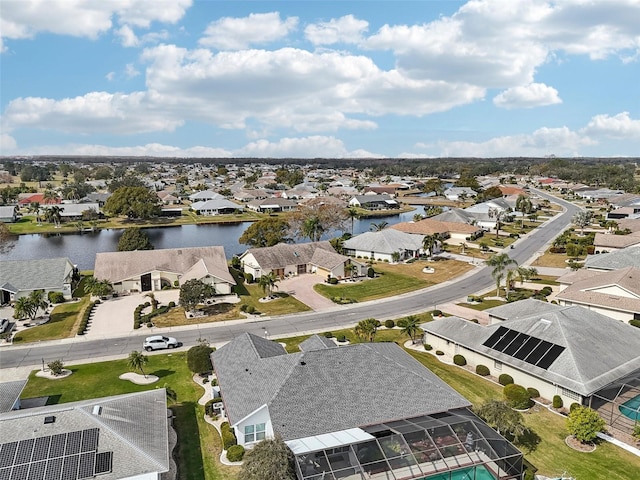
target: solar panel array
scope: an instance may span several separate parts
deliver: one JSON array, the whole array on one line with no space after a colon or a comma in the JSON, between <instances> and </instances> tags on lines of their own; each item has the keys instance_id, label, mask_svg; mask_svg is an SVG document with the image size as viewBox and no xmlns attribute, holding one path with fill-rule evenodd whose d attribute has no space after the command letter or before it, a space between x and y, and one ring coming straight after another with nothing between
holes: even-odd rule
<instances>
[{"instance_id":1,"label":"solar panel array","mask_svg":"<svg viewBox=\"0 0 640 480\"><path fill-rule=\"evenodd\" d=\"M93 477L98 474L112 472L112 452L97 452L99 432L98 428L88 429L0 444L0 480L80 480Z\"/></svg>"},{"instance_id":2,"label":"solar panel array","mask_svg":"<svg viewBox=\"0 0 640 480\"><path fill-rule=\"evenodd\" d=\"M547 370L565 349L564 347L505 327L501 326L482 344L485 346L543 369Z\"/></svg>"}]
</instances>

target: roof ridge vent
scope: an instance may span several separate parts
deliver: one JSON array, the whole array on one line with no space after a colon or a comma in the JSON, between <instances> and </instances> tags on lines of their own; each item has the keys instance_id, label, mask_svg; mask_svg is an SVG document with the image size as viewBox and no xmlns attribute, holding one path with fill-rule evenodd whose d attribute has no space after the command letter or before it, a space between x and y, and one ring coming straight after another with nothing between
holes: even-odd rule
<instances>
[{"instance_id":1,"label":"roof ridge vent","mask_svg":"<svg viewBox=\"0 0 640 480\"><path fill-rule=\"evenodd\" d=\"M92 414L98 416L100 416L102 412L102 406L98 405L95 405L92 410Z\"/></svg>"}]
</instances>

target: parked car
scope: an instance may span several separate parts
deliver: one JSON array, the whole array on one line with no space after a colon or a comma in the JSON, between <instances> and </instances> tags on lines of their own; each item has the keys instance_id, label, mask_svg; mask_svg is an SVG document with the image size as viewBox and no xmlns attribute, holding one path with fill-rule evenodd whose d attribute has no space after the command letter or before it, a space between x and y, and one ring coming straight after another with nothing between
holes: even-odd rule
<instances>
[{"instance_id":1,"label":"parked car","mask_svg":"<svg viewBox=\"0 0 640 480\"><path fill-rule=\"evenodd\" d=\"M176 340L175 338L158 335L152 336L146 338L143 344L144 350L149 351L161 349L170 349L175 348L181 346L181 343Z\"/></svg>"},{"instance_id":2,"label":"parked car","mask_svg":"<svg viewBox=\"0 0 640 480\"><path fill-rule=\"evenodd\" d=\"M7 329L9 325L9 320L5 318L1 319L0 320L0 334L4 333Z\"/></svg>"}]
</instances>

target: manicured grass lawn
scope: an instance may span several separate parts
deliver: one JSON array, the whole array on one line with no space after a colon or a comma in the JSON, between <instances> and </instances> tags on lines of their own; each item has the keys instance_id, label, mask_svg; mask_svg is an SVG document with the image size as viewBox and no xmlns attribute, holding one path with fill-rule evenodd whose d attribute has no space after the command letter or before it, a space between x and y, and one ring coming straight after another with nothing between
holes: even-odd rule
<instances>
[{"instance_id":1,"label":"manicured grass lawn","mask_svg":"<svg viewBox=\"0 0 640 480\"><path fill-rule=\"evenodd\" d=\"M469 270L473 267L467 263L453 260L449 260L434 262L429 262L425 260L420 260L409 264L389 264L382 262L374 263L374 270L380 275L376 278L364 280L356 283L335 285L319 284L313 287L317 292L328 298L337 297L349 298L359 302L378 299L413 291L433 285L456 277ZM435 274L426 274L421 271L426 265L435 268Z\"/></svg>"},{"instance_id":2,"label":"manicured grass lawn","mask_svg":"<svg viewBox=\"0 0 640 480\"><path fill-rule=\"evenodd\" d=\"M506 302L498 300L483 300L483 303L473 304L464 302L457 305L478 311L484 311L484 310L498 306L504 305ZM495 295L495 290L489 295L491 296Z\"/></svg>"},{"instance_id":3,"label":"manicured grass lawn","mask_svg":"<svg viewBox=\"0 0 640 480\"><path fill-rule=\"evenodd\" d=\"M141 391L168 386L177 393L177 403L171 405L175 414L174 424L179 438L176 454L179 465L180 480L209 480L236 479L238 469L220 464L218 459L221 451L221 442L216 429L204 421L204 408L197 403L204 391L191 380L192 374L188 371L186 363L186 352L161 355L148 355L149 361L145 371L160 378L156 384L141 386L117 378L121 374L129 371L126 359L113 361L65 367L73 371L72 375L63 379L53 380L37 377L32 373L22 394L22 398L30 398L42 396L50 396L49 403L63 403L101 396L107 396Z\"/></svg>"},{"instance_id":4,"label":"manicured grass lawn","mask_svg":"<svg viewBox=\"0 0 640 480\"><path fill-rule=\"evenodd\" d=\"M21 343L34 342L44 340L52 340L71 337L75 335L80 317L80 315L89 303L89 296L84 296L77 302L73 302L61 304L55 307L51 313L49 322L40 326L32 327L17 333L14 337L13 343Z\"/></svg>"}]
</instances>

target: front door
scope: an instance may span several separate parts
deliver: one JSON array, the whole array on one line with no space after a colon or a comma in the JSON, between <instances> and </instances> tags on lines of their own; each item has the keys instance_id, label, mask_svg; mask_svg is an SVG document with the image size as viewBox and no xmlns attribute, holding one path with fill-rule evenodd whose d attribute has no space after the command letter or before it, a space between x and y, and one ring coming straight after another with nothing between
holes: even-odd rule
<instances>
[{"instance_id":1,"label":"front door","mask_svg":"<svg viewBox=\"0 0 640 480\"><path fill-rule=\"evenodd\" d=\"M149 291L152 289L151 274L149 273L141 276L141 289L144 293L144 291Z\"/></svg>"}]
</instances>

